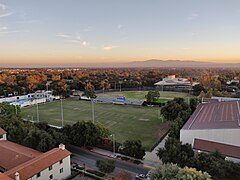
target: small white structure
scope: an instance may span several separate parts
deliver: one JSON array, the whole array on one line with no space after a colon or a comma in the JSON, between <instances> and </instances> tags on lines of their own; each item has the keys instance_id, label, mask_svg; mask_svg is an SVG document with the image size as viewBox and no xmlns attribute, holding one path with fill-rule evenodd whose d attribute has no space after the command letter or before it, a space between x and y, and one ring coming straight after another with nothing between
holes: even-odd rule
<instances>
[{"instance_id":1,"label":"small white structure","mask_svg":"<svg viewBox=\"0 0 240 180\"><path fill-rule=\"evenodd\" d=\"M1 128L0 129L0 140L7 140L7 136L5 135L7 134L6 131Z\"/></svg>"},{"instance_id":2,"label":"small white structure","mask_svg":"<svg viewBox=\"0 0 240 180\"><path fill-rule=\"evenodd\" d=\"M231 147L240 147L240 101L228 101L224 102L220 102L206 103L200 104L192 115L180 131L180 140L184 143L189 143L194 147L197 139L203 141L216 143ZM228 156L232 156L232 154L223 154ZM220 153L222 151L219 149Z\"/></svg>"},{"instance_id":3,"label":"small white structure","mask_svg":"<svg viewBox=\"0 0 240 180\"><path fill-rule=\"evenodd\" d=\"M60 96L53 96L51 91L50 91L39 90L34 93L26 94L28 95L14 96L10 97L0 98L0 103L5 103L13 105L22 107L29 106L41 103L44 103L48 101L59 100L60 98Z\"/></svg>"},{"instance_id":4,"label":"small white structure","mask_svg":"<svg viewBox=\"0 0 240 180\"><path fill-rule=\"evenodd\" d=\"M176 78L176 76L174 75L169 75L168 77L164 78L163 79L163 80L156 83L153 85L160 86L194 86L200 83L194 82L190 82L188 79L184 78Z\"/></svg>"},{"instance_id":5,"label":"small white structure","mask_svg":"<svg viewBox=\"0 0 240 180\"><path fill-rule=\"evenodd\" d=\"M232 79L234 80L227 81L226 84L229 85L235 85L239 84L239 80L237 79Z\"/></svg>"}]
</instances>

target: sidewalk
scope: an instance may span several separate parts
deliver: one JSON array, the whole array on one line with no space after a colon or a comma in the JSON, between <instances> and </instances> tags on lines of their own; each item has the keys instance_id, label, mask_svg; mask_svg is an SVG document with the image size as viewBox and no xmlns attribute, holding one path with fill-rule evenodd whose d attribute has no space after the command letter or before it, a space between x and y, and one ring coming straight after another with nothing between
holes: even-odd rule
<instances>
[{"instance_id":1,"label":"sidewalk","mask_svg":"<svg viewBox=\"0 0 240 180\"><path fill-rule=\"evenodd\" d=\"M146 152L145 158L147 155L147 153L151 153L149 155L149 157L155 158L156 155L156 159L152 160L147 159L141 160L143 163L143 167L145 167L149 169L153 169L161 163L161 162L155 153L155 157L153 152L152 150L152 152ZM116 158L117 155L128 157L128 156L127 156L117 153L114 154L113 152L102 149L95 147L91 150L90 150L91 152L104 156L111 158ZM130 157L129 158L133 159L134 158Z\"/></svg>"},{"instance_id":2,"label":"sidewalk","mask_svg":"<svg viewBox=\"0 0 240 180\"><path fill-rule=\"evenodd\" d=\"M166 135L162 141L154 148L152 152L146 152L146 155L144 157L144 164L146 160L146 162L151 162L155 164L157 163L157 164L161 163L161 162L158 156L157 157L157 153L159 148L164 148L166 139L168 138L168 135Z\"/></svg>"},{"instance_id":3,"label":"sidewalk","mask_svg":"<svg viewBox=\"0 0 240 180\"><path fill-rule=\"evenodd\" d=\"M115 154L111 151L109 151L95 147L92 147L94 148L90 150L91 152L104 156L111 158L117 158L115 157L119 154L117 153Z\"/></svg>"}]
</instances>

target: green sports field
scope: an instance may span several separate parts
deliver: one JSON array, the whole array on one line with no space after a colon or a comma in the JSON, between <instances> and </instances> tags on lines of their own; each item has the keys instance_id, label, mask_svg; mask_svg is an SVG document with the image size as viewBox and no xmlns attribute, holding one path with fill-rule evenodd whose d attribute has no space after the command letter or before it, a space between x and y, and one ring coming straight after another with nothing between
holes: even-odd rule
<instances>
[{"instance_id":1,"label":"green sports field","mask_svg":"<svg viewBox=\"0 0 240 180\"><path fill-rule=\"evenodd\" d=\"M107 127L116 135L116 141L121 142L128 139L138 139L142 141L144 146L149 150L168 129L169 127L168 123L162 123L162 119L159 113L160 113L159 108L155 107L148 107L134 106L120 105L108 104L97 103L95 106L95 122L104 124ZM63 100L64 123L72 124L78 121L92 121L92 107L91 102L87 101L78 100L77 98L70 98ZM39 117L40 121L47 121L49 124L61 126L61 108L60 101L56 101L48 103L39 105ZM33 119L35 122L37 119L37 106L22 108L22 117L29 120Z\"/></svg>"},{"instance_id":2,"label":"green sports field","mask_svg":"<svg viewBox=\"0 0 240 180\"><path fill-rule=\"evenodd\" d=\"M127 97L125 98L139 99L143 100L145 99L145 95L149 92L147 91L127 91L123 92L110 92L102 94L98 94L98 96L107 96L116 97L120 95ZM187 97L191 97L191 95L187 93L176 92L166 91L160 91L160 99L165 100L170 100L176 97L187 98Z\"/></svg>"}]
</instances>

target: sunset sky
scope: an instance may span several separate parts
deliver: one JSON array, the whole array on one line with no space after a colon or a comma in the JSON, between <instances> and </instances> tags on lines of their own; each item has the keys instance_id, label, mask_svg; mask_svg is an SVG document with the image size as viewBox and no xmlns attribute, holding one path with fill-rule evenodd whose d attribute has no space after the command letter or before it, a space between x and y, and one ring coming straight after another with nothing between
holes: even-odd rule
<instances>
[{"instance_id":1,"label":"sunset sky","mask_svg":"<svg viewBox=\"0 0 240 180\"><path fill-rule=\"evenodd\" d=\"M171 59L191 60L217 62L240 63L240 0L234 0L147 0L35 0L0 0L0 65L39 64L71 64L94 63L115 63L154 59L166 60Z\"/></svg>"}]
</instances>

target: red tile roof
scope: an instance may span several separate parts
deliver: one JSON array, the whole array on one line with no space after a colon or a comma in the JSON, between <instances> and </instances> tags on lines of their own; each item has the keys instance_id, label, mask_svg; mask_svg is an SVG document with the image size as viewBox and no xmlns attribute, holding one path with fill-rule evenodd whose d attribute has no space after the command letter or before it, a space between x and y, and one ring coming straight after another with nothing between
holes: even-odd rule
<instances>
[{"instance_id":1,"label":"red tile roof","mask_svg":"<svg viewBox=\"0 0 240 180\"><path fill-rule=\"evenodd\" d=\"M189 119L185 124L182 129L240 129L240 101L231 101L229 102L224 102L208 103L200 104Z\"/></svg>"},{"instance_id":2,"label":"red tile roof","mask_svg":"<svg viewBox=\"0 0 240 180\"><path fill-rule=\"evenodd\" d=\"M19 165L32 159L42 154L42 152L37 151L33 149L21 145L5 140L1 140L0 143L0 167L5 168L3 169L8 170Z\"/></svg>"},{"instance_id":3,"label":"red tile roof","mask_svg":"<svg viewBox=\"0 0 240 180\"><path fill-rule=\"evenodd\" d=\"M63 150L58 148L54 148L54 149L42 154L37 157L14 168L4 173L10 177L14 178L16 172L19 172L21 180L25 180L30 178L37 174L37 173L42 171L52 165L65 158L71 154L70 152L65 149Z\"/></svg>"},{"instance_id":4,"label":"red tile roof","mask_svg":"<svg viewBox=\"0 0 240 180\"><path fill-rule=\"evenodd\" d=\"M201 139L194 139L193 149L200 150L208 152L213 152L217 150L218 151L222 154L226 156L237 158L240 158L240 148L239 146L235 146L227 144L219 143L217 142L209 141Z\"/></svg>"},{"instance_id":5,"label":"red tile roof","mask_svg":"<svg viewBox=\"0 0 240 180\"><path fill-rule=\"evenodd\" d=\"M13 179L4 174L0 172L0 180L13 180Z\"/></svg>"},{"instance_id":6,"label":"red tile roof","mask_svg":"<svg viewBox=\"0 0 240 180\"><path fill-rule=\"evenodd\" d=\"M0 129L0 135L2 135L6 134L6 131L1 128Z\"/></svg>"}]
</instances>

